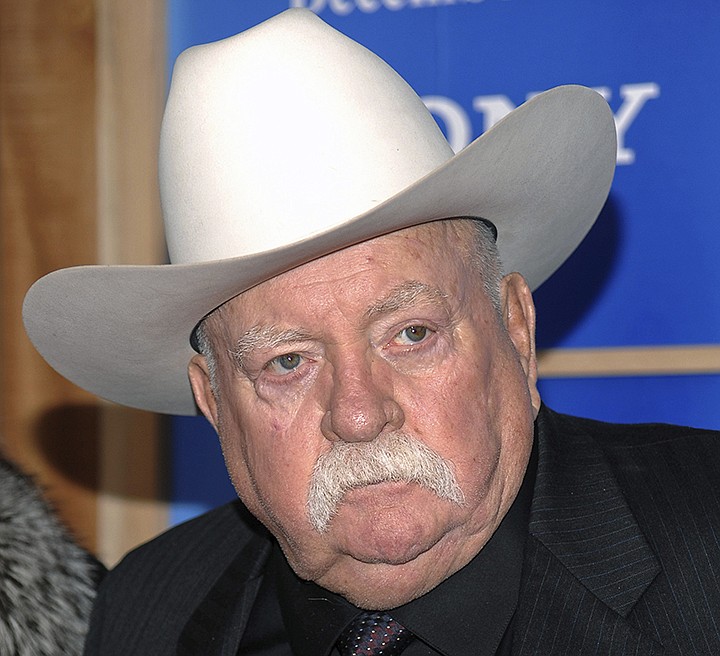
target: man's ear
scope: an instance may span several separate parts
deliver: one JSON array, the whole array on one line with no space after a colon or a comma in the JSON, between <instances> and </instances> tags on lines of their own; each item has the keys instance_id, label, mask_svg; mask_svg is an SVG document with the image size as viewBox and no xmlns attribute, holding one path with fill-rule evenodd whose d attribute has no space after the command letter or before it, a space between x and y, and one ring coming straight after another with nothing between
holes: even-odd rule
<instances>
[{"instance_id":1,"label":"man's ear","mask_svg":"<svg viewBox=\"0 0 720 656\"><path fill-rule=\"evenodd\" d=\"M526 377L532 405L536 416L540 406L540 397L537 385L537 366L535 342L535 308L531 292L524 278L518 273L510 273L504 277L501 283L502 315L503 321L509 336L519 357Z\"/></svg>"},{"instance_id":2,"label":"man's ear","mask_svg":"<svg viewBox=\"0 0 720 656\"><path fill-rule=\"evenodd\" d=\"M194 355L190 361L188 368L188 374L194 397L198 407L217 432L219 424L218 415L218 404L211 383L209 371L206 358L201 355Z\"/></svg>"}]
</instances>

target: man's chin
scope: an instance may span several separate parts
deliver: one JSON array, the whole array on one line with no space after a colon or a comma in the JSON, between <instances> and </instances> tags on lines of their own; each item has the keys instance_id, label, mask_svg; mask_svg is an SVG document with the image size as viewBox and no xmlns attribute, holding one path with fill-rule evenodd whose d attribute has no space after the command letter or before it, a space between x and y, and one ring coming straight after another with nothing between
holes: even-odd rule
<instances>
[{"instance_id":1,"label":"man's chin","mask_svg":"<svg viewBox=\"0 0 720 656\"><path fill-rule=\"evenodd\" d=\"M357 543L346 545L346 554L359 563L370 565L377 565L400 566L410 563L415 560L434 545L420 544L416 541L409 541L405 538L397 539L392 535L386 535L380 539L368 540L360 544Z\"/></svg>"},{"instance_id":2,"label":"man's chin","mask_svg":"<svg viewBox=\"0 0 720 656\"><path fill-rule=\"evenodd\" d=\"M458 530L463 524L465 509L457 504L440 498L434 493L413 483L381 483L347 492L324 532L312 531L303 543L286 544L286 554L297 574L343 596L360 607L379 609L400 605L427 592L450 574L458 559Z\"/></svg>"}]
</instances>

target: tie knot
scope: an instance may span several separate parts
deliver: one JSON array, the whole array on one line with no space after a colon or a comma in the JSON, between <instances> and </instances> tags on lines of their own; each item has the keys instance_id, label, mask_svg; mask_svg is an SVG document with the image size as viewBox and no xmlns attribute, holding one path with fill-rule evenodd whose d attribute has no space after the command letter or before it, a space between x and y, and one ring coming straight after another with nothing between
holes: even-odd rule
<instances>
[{"instance_id":1,"label":"tie knot","mask_svg":"<svg viewBox=\"0 0 720 656\"><path fill-rule=\"evenodd\" d=\"M408 630L386 613L378 612L363 612L354 619L341 635L337 643L341 656L394 656L401 653L414 637Z\"/></svg>"}]
</instances>

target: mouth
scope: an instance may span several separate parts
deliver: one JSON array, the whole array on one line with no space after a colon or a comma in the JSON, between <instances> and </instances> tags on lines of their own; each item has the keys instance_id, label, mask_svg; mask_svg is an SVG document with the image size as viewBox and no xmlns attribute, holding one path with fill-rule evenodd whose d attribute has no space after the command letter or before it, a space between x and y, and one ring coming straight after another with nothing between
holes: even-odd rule
<instances>
[{"instance_id":1,"label":"mouth","mask_svg":"<svg viewBox=\"0 0 720 656\"><path fill-rule=\"evenodd\" d=\"M399 505L407 501L407 497L413 490L423 486L410 481L382 480L377 482L367 483L349 488L335 501L332 511L326 517L322 525L315 525L321 533L327 531L335 518L344 508L351 512L370 508L380 512L389 512L397 509Z\"/></svg>"}]
</instances>

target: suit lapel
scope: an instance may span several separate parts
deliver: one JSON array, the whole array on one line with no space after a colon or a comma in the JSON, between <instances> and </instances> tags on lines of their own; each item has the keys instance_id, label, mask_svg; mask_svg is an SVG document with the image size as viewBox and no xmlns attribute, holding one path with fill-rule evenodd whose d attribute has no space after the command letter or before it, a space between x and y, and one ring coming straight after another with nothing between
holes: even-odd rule
<instances>
[{"instance_id":1,"label":"suit lapel","mask_svg":"<svg viewBox=\"0 0 720 656\"><path fill-rule=\"evenodd\" d=\"M178 656L236 656L251 610L257 594L271 549L271 542L257 535L238 553L187 622L178 642Z\"/></svg>"},{"instance_id":2,"label":"suit lapel","mask_svg":"<svg viewBox=\"0 0 720 656\"><path fill-rule=\"evenodd\" d=\"M543 408L538 419L538 468L530 520L530 535L526 552L520 603L516 625L515 654L661 654L663 649L624 620L660 570L659 564L637 524L601 451L592 438L566 420Z\"/></svg>"}]
</instances>

